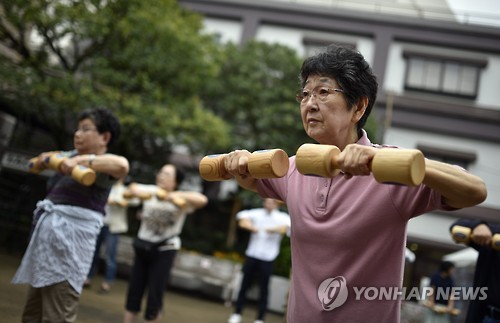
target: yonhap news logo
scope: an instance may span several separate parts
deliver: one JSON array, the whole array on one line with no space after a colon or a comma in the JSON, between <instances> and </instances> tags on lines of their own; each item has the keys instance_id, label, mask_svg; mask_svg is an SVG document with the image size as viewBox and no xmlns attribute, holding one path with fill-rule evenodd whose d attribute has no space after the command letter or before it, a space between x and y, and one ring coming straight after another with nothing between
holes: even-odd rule
<instances>
[{"instance_id":1,"label":"yonhap news logo","mask_svg":"<svg viewBox=\"0 0 500 323\"><path fill-rule=\"evenodd\" d=\"M323 310L327 311L331 311L343 305L347 300L350 290L354 293L354 301L381 301L398 301L402 300L409 301L423 301L429 298L433 293L436 300L447 300L451 299L458 300L483 300L487 299L488 287L463 287L459 286L453 287L438 287L434 289L430 287L425 287L421 288L415 287L411 288L401 287L348 287L347 279L341 275L333 278L328 278L321 282L317 290L317 294Z\"/></svg>"},{"instance_id":2,"label":"yonhap news logo","mask_svg":"<svg viewBox=\"0 0 500 323\"><path fill-rule=\"evenodd\" d=\"M318 288L318 297L321 303L322 307L325 311L330 311L344 304L347 298L348 294L348 290L346 280L344 276L339 276L334 278L328 278L323 281Z\"/></svg>"},{"instance_id":3,"label":"yonhap news logo","mask_svg":"<svg viewBox=\"0 0 500 323\"><path fill-rule=\"evenodd\" d=\"M424 287L421 289L417 287L410 288L402 287L352 287L355 294L355 300L389 300L422 301L427 299L434 293L434 298L437 300L444 300L446 301L451 299L456 300L486 300L488 287L457 287L438 287L434 289L430 287Z\"/></svg>"}]
</instances>

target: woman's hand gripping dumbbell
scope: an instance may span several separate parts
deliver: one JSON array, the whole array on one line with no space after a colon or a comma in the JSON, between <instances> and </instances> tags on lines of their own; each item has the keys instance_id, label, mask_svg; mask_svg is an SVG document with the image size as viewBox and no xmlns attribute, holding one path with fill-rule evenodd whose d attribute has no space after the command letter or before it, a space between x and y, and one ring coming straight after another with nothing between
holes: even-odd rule
<instances>
[{"instance_id":1,"label":"woman's hand gripping dumbbell","mask_svg":"<svg viewBox=\"0 0 500 323\"><path fill-rule=\"evenodd\" d=\"M419 150L411 149L382 148L377 150L372 159L367 164L366 174L371 172L377 181L383 183L397 183L412 186L417 186L422 182L425 175L425 160L423 155ZM297 169L301 174L308 175L315 175L323 177L335 177L340 171L340 167L338 159L341 153L340 149L333 145L305 144L298 148L295 161Z\"/></svg>"},{"instance_id":2,"label":"woman's hand gripping dumbbell","mask_svg":"<svg viewBox=\"0 0 500 323\"><path fill-rule=\"evenodd\" d=\"M470 244L471 240L475 243L479 245L488 246L496 250L500 250L500 234L493 234L486 224L481 224L474 229L474 236L473 233L473 229L463 226L456 225L452 227L451 234L453 240L457 243ZM483 225L485 227L479 227Z\"/></svg>"},{"instance_id":3,"label":"woman's hand gripping dumbbell","mask_svg":"<svg viewBox=\"0 0 500 323\"><path fill-rule=\"evenodd\" d=\"M139 187L136 183L131 183L127 189L123 194L123 198L128 200L133 198L137 198L144 201L151 199L155 195L158 200L166 201L170 201L175 205L180 208L186 207L186 202L183 198L174 196L176 193L172 194L161 188L157 188L155 194L151 192L142 190Z\"/></svg>"},{"instance_id":4,"label":"woman's hand gripping dumbbell","mask_svg":"<svg viewBox=\"0 0 500 323\"><path fill-rule=\"evenodd\" d=\"M34 173L39 173L45 169L50 169L54 170L58 172L62 172L61 166L65 160L69 158L60 152L52 152L47 154L43 158L37 157L31 158L28 165L29 172ZM96 176L95 171L88 167L80 165L75 165L71 171L71 175L74 180L86 186L90 186L95 182Z\"/></svg>"},{"instance_id":5,"label":"woman's hand gripping dumbbell","mask_svg":"<svg viewBox=\"0 0 500 323\"><path fill-rule=\"evenodd\" d=\"M259 150L251 153L248 159L248 173L255 178L277 178L282 177L288 172L289 164L288 155L282 149L273 149L269 150ZM200 176L207 181L218 181L228 179L232 177L226 170L225 165L225 161L227 154L205 156L200 162L199 167Z\"/></svg>"}]
</instances>

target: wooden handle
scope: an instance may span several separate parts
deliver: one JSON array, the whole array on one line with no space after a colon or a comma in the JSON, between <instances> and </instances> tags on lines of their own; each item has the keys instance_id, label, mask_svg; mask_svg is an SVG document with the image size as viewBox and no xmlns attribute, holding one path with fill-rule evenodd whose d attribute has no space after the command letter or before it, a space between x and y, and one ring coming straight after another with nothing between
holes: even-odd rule
<instances>
[{"instance_id":1,"label":"wooden handle","mask_svg":"<svg viewBox=\"0 0 500 323\"><path fill-rule=\"evenodd\" d=\"M494 234L492 238L492 248L496 250L500 250L500 234Z\"/></svg>"},{"instance_id":2,"label":"wooden handle","mask_svg":"<svg viewBox=\"0 0 500 323\"><path fill-rule=\"evenodd\" d=\"M442 314L447 313L448 311L446 306L440 305L436 305L434 306L433 306L432 310L437 313ZM455 316L460 314L461 313L460 309L454 308L448 313Z\"/></svg>"},{"instance_id":3,"label":"wooden handle","mask_svg":"<svg viewBox=\"0 0 500 323\"><path fill-rule=\"evenodd\" d=\"M141 200L148 200L152 198L152 194L148 192L142 192L142 191L135 194L130 191L125 191L122 196L123 196L124 199L131 199L135 197L136 197Z\"/></svg>"},{"instance_id":4,"label":"wooden handle","mask_svg":"<svg viewBox=\"0 0 500 323\"><path fill-rule=\"evenodd\" d=\"M78 165L73 168L71 175L73 179L82 184L86 186L89 186L95 183L96 178L96 174L95 171L87 167L80 165Z\"/></svg>"},{"instance_id":5,"label":"wooden handle","mask_svg":"<svg viewBox=\"0 0 500 323\"><path fill-rule=\"evenodd\" d=\"M43 171L47 167L42 166L38 163L39 159L38 157L34 157L30 159L28 163L28 171L31 173L37 174Z\"/></svg>"},{"instance_id":6,"label":"wooden handle","mask_svg":"<svg viewBox=\"0 0 500 323\"><path fill-rule=\"evenodd\" d=\"M57 153L53 154L48 158L47 166L49 168L58 172L63 161L67 159L67 157L66 157L61 154Z\"/></svg>"},{"instance_id":7,"label":"wooden handle","mask_svg":"<svg viewBox=\"0 0 500 323\"><path fill-rule=\"evenodd\" d=\"M337 156L341 153L338 147L331 145L304 144L297 149L296 160L295 158L297 170L304 175L315 175L323 177L334 177L340 172L336 160Z\"/></svg>"},{"instance_id":8,"label":"wooden handle","mask_svg":"<svg viewBox=\"0 0 500 323\"><path fill-rule=\"evenodd\" d=\"M378 150L371 162L370 168L376 180L381 183L398 183L413 186L419 185L422 182L425 175L425 160L423 155L419 150L411 149L401 149L387 148ZM340 151L336 146L330 145L304 144L298 150L296 156L296 165L299 172L305 175L316 175L324 177L331 177L335 176L339 173L337 159Z\"/></svg>"},{"instance_id":9,"label":"wooden handle","mask_svg":"<svg viewBox=\"0 0 500 323\"><path fill-rule=\"evenodd\" d=\"M120 200L108 199L107 203L110 205L119 206L124 208L128 206L128 201L122 200Z\"/></svg>"},{"instance_id":10,"label":"wooden handle","mask_svg":"<svg viewBox=\"0 0 500 323\"><path fill-rule=\"evenodd\" d=\"M270 150L261 150L253 152L249 157L248 166L248 170L251 176L255 178L275 178L282 177L287 173L289 166L289 161L286 152L280 149L272 149ZM228 174L224 166L224 161L227 155L228 154L222 154L218 155L212 155L206 156L200 161L199 168L200 176L207 181L219 181L224 179Z\"/></svg>"},{"instance_id":11,"label":"wooden handle","mask_svg":"<svg viewBox=\"0 0 500 323\"><path fill-rule=\"evenodd\" d=\"M200 176L204 179L208 181L218 181L222 180L227 176L227 172L224 166L224 161L227 154L220 154L218 155L212 155L206 156L200 161L199 168Z\"/></svg>"},{"instance_id":12,"label":"wooden handle","mask_svg":"<svg viewBox=\"0 0 500 323\"><path fill-rule=\"evenodd\" d=\"M178 207L181 208L185 207L187 203L185 199L176 197L172 197L174 198L171 198L171 202ZM169 195L169 192L168 192L163 189L159 188L156 194L158 199L163 200L167 200Z\"/></svg>"},{"instance_id":13,"label":"wooden handle","mask_svg":"<svg viewBox=\"0 0 500 323\"><path fill-rule=\"evenodd\" d=\"M455 225L452 229L451 233L453 240L457 243L462 243L466 244L470 242L471 229L467 227Z\"/></svg>"},{"instance_id":14,"label":"wooden handle","mask_svg":"<svg viewBox=\"0 0 500 323\"><path fill-rule=\"evenodd\" d=\"M289 166L289 160L288 156L284 150L278 149L272 149L270 150L260 150L253 152L250 156L248 163L248 170L252 177L261 179L264 178L279 178L284 176L288 172Z\"/></svg>"},{"instance_id":15,"label":"wooden handle","mask_svg":"<svg viewBox=\"0 0 500 323\"><path fill-rule=\"evenodd\" d=\"M73 168L71 175L73 179L83 185L88 186L93 185L96 179L96 175L95 171L87 167L80 165L78 165ZM48 160L48 168L58 171L60 171L60 167L63 161L69 158L59 153L54 153L56 154L52 154Z\"/></svg>"},{"instance_id":16,"label":"wooden handle","mask_svg":"<svg viewBox=\"0 0 500 323\"><path fill-rule=\"evenodd\" d=\"M421 184L425 176L425 159L421 151L414 149L406 149L384 148L376 153L371 163L371 170L376 180L382 183L398 183L410 186L416 186Z\"/></svg>"}]
</instances>

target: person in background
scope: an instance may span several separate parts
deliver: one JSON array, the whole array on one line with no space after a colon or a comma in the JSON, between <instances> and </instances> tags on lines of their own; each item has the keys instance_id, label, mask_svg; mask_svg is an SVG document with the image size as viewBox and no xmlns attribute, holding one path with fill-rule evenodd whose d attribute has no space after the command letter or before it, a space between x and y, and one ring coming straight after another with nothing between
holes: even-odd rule
<instances>
[{"instance_id":1,"label":"person in background","mask_svg":"<svg viewBox=\"0 0 500 323\"><path fill-rule=\"evenodd\" d=\"M473 287L482 289L487 288L486 297L478 297L470 300L466 318L466 323L500 323L500 250L492 248L492 239L495 234L500 234L500 225L478 220L460 219L451 224L450 233L456 225L471 229L471 233L468 245L479 252L474 274Z\"/></svg>"},{"instance_id":2,"label":"person in background","mask_svg":"<svg viewBox=\"0 0 500 323\"><path fill-rule=\"evenodd\" d=\"M268 301L268 290L270 278L273 270L273 263L280 251L280 246L283 235L289 231L290 225L290 219L288 214L279 211L279 202L274 199L267 198L263 200L263 208L240 211L237 215L238 224L240 228L251 232L250 238L246 252L246 259L243 268L243 277L237 299L235 311L229 318L228 323L241 323L241 316L246 300L246 295L254 279L258 274L259 280L259 296L257 317L254 323L263 323L267 309Z\"/></svg>"},{"instance_id":3,"label":"person in background","mask_svg":"<svg viewBox=\"0 0 500 323\"><path fill-rule=\"evenodd\" d=\"M14 284L29 284L28 294L22 317L22 322L72 322L76 320L79 300L83 285L91 264L97 238L102 226L106 203L112 186L117 180L126 176L129 170L129 163L125 157L108 153L108 148L118 139L120 132L120 123L116 116L108 109L83 110L78 119L78 126L73 135L74 150L59 153L66 158L62 162L57 173L48 182L48 192L44 200L38 202L34 213L32 234L21 264L12 280ZM82 184L71 177L74 167L88 167L96 172L96 181L89 186ZM55 152L47 152L39 155L35 167L40 168L46 167L45 162Z\"/></svg>"},{"instance_id":4,"label":"person in background","mask_svg":"<svg viewBox=\"0 0 500 323\"><path fill-rule=\"evenodd\" d=\"M444 261L440 264L438 271L431 276L430 284L431 292L427 301L425 304L429 309L426 314L425 323L437 323L441 322L446 323L450 322L450 314L454 309L454 300L451 293L451 290L454 286L454 281L452 276L455 266L452 262Z\"/></svg>"},{"instance_id":5,"label":"person in background","mask_svg":"<svg viewBox=\"0 0 500 323\"><path fill-rule=\"evenodd\" d=\"M330 178L302 175L297 169L294 156L290 157L288 173L281 178L263 179L254 178L248 170L249 150L235 150L226 155L224 166L230 176L235 177L241 187L258 192L262 197L278 199L285 202L291 219L292 278L287 310L287 323L375 322L399 322L401 299L371 300L367 298L357 299L353 287L383 287L402 288L404 253L407 223L411 218L437 209L450 210L473 206L486 200L487 191L483 180L459 167L426 158L423 182L417 186L410 186L378 183L371 172L371 160L382 149L399 149L373 144L363 128L375 103L378 84L371 68L360 53L348 47L333 45L304 60L300 73L300 90L296 97L304 129L308 136L320 144L337 146L341 153L335 158L339 173ZM334 288L338 293L331 292Z\"/></svg>"},{"instance_id":6,"label":"person in background","mask_svg":"<svg viewBox=\"0 0 500 323\"><path fill-rule=\"evenodd\" d=\"M131 199L125 199L123 195L129 183L130 179L120 179L112 187L105 210L106 214L104 218L104 225L99 235L96 245L93 261L86 281L84 287L90 287L92 278L96 275L98 268L100 256L100 249L103 242L105 247L105 274L104 281L101 282L99 290L100 293L107 293L111 290L111 286L116 277L117 267L116 254L120 235L128 231L128 222L127 213L128 207L131 202Z\"/></svg>"},{"instance_id":7,"label":"person in background","mask_svg":"<svg viewBox=\"0 0 500 323\"><path fill-rule=\"evenodd\" d=\"M156 185L150 185L131 183L126 191L126 195L131 198L137 198L143 200L143 208L140 215L141 222L137 236L134 242L134 262L129 282L125 308L124 323L136 322L139 313L144 292L148 290L146 305L144 316L145 322L159 322L162 313L164 292L176 254L181 246L181 240L179 236L181 232L187 215L206 205L208 200L204 194L192 191L182 191L177 189L184 179L184 173L173 164L165 164L156 175Z\"/></svg>"}]
</instances>

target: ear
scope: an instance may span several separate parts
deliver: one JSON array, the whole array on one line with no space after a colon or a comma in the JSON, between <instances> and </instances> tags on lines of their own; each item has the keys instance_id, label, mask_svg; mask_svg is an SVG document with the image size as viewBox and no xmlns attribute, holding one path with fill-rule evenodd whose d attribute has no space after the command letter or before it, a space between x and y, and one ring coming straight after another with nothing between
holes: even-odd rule
<instances>
[{"instance_id":1,"label":"ear","mask_svg":"<svg viewBox=\"0 0 500 323\"><path fill-rule=\"evenodd\" d=\"M102 137L106 145L107 146L109 142L110 141L112 136L110 132L109 131L102 133Z\"/></svg>"},{"instance_id":2,"label":"ear","mask_svg":"<svg viewBox=\"0 0 500 323\"><path fill-rule=\"evenodd\" d=\"M354 107L355 109L352 119L353 122L356 123L361 119L365 112L369 102L368 97L362 97L358 102L356 106Z\"/></svg>"}]
</instances>

